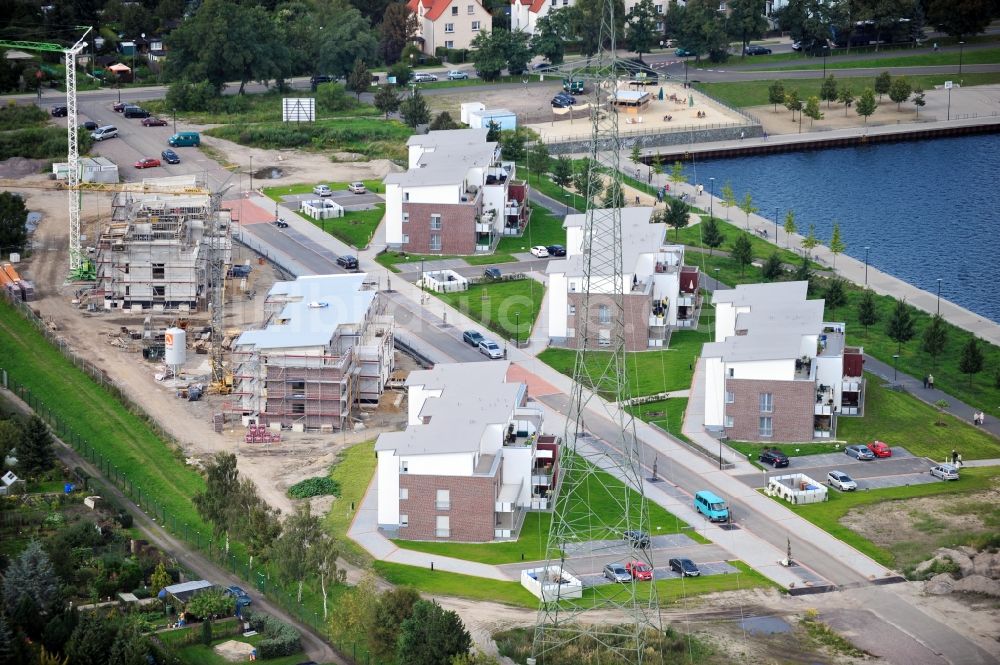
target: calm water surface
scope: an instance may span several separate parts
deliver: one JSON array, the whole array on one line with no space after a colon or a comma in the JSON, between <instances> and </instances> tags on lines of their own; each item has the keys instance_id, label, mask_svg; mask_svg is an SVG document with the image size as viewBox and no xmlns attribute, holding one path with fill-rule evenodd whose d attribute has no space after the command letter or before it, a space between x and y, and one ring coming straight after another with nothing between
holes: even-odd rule
<instances>
[{"instance_id":1,"label":"calm water surface","mask_svg":"<svg viewBox=\"0 0 1000 665\"><path fill-rule=\"evenodd\" d=\"M839 222L848 255L863 261L869 245L869 264L929 292L936 293L938 277L942 279L941 296L994 321L1000 322L1000 151L1000 134L873 146L710 161L688 166L689 183L702 183L707 191L714 176L716 197L725 182L730 181L738 201L749 191L760 214L783 225L787 209L795 210L798 230L804 235L812 223L821 242L828 244L834 221ZM732 220L744 219L743 213L735 208L729 213Z\"/></svg>"}]
</instances>

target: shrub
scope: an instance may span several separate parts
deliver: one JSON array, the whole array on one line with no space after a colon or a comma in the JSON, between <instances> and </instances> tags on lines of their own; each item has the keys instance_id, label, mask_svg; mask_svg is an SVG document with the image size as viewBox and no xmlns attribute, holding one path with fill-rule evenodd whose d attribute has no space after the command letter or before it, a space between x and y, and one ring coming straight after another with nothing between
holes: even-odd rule
<instances>
[{"instance_id":1,"label":"shrub","mask_svg":"<svg viewBox=\"0 0 1000 665\"><path fill-rule=\"evenodd\" d=\"M332 82L321 84L317 87L316 98L317 105L322 109L333 112L341 111L349 109L357 105L356 100L350 95L342 84Z\"/></svg>"},{"instance_id":2,"label":"shrub","mask_svg":"<svg viewBox=\"0 0 1000 665\"><path fill-rule=\"evenodd\" d=\"M245 616L252 629L263 635L263 639L258 644L258 654L260 658L265 660L294 654L302 650L299 632L289 625L268 615L255 612L251 612Z\"/></svg>"},{"instance_id":3,"label":"shrub","mask_svg":"<svg viewBox=\"0 0 1000 665\"><path fill-rule=\"evenodd\" d=\"M449 51L446 47L442 46L438 46L435 50L435 56L438 58L447 58L448 52Z\"/></svg>"},{"instance_id":4,"label":"shrub","mask_svg":"<svg viewBox=\"0 0 1000 665\"><path fill-rule=\"evenodd\" d=\"M455 64L464 63L467 59L468 50L464 49L447 49L446 57L448 62Z\"/></svg>"},{"instance_id":5,"label":"shrub","mask_svg":"<svg viewBox=\"0 0 1000 665\"><path fill-rule=\"evenodd\" d=\"M67 152L67 141L65 129L57 127L43 127L18 130L0 133L0 161L15 157L22 157L32 159L43 159L54 158L65 159ZM78 133L79 149L81 154L88 152L94 144L89 132L81 129Z\"/></svg>"},{"instance_id":6,"label":"shrub","mask_svg":"<svg viewBox=\"0 0 1000 665\"><path fill-rule=\"evenodd\" d=\"M302 499L317 496L329 495L340 496L340 486L338 482L328 477L313 477L300 481L289 488L288 492L289 496L293 498Z\"/></svg>"},{"instance_id":7,"label":"shrub","mask_svg":"<svg viewBox=\"0 0 1000 665\"><path fill-rule=\"evenodd\" d=\"M41 126L45 125L48 119L48 114L42 109L33 105L8 105L0 108L0 131L6 131L25 128L35 126Z\"/></svg>"}]
</instances>

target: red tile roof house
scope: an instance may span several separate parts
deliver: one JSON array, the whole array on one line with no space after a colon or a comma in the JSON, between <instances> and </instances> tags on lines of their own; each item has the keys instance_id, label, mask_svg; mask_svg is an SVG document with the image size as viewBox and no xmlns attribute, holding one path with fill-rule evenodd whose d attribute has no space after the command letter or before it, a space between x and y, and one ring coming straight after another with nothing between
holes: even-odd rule
<instances>
[{"instance_id":1,"label":"red tile roof house","mask_svg":"<svg viewBox=\"0 0 1000 665\"><path fill-rule=\"evenodd\" d=\"M423 53L434 55L437 47L459 49L467 49L471 47L471 42L482 31L490 31L492 27L492 16L483 6L481 0L409 0L406 6L417 15L418 23L416 36L422 43Z\"/></svg>"}]
</instances>

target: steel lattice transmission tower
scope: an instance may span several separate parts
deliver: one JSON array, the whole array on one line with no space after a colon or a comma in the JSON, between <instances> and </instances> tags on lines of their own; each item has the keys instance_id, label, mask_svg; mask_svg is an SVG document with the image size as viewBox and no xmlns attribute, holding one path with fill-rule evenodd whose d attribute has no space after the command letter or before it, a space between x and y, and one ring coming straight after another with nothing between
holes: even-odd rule
<instances>
[{"instance_id":1,"label":"steel lattice transmission tower","mask_svg":"<svg viewBox=\"0 0 1000 665\"><path fill-rule=\"evenodd\" d=\"M649 548L623 538L624 532L641 531L649 536L649 519L641 478L642 461L632 416L616 406L631 395L626 364L625 295L633 285L624 283L621 207L604 208L592 192L592 183L604 181L605 201L612 191L622 200L620 162L623 145L618 132L618 116L611 102L626 69L615 55L615 1L603 1L597 54L569 75L592 82L588 188L583 228L583 277L576 312L577 350L569 415L561 447L554 496L554 510L547 548L547 575L553 580L567 573L577 578L598 573L607 560L652 562ZM565 597L558 584L543 592L534 635L533 658L542 665L546 653L573 644L577 648L601 652L620 661L639 664L651 660L645 652L650 632L662 630L655 584L634 582L602 584L585 588L582 598ZM613 424L613 436L591 437L585 431L585 413L592 406Z\"/></svg>"}]
</instances>

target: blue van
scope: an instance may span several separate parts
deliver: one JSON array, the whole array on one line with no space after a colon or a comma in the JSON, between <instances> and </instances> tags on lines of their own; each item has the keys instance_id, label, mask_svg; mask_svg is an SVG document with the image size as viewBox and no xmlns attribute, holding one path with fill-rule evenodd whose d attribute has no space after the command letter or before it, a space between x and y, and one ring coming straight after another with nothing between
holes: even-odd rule
<instances>
[{"instance_id":1,"label":"blue van","mask_svg":"<svg viewBox=\"0 0 1000 665\"><path fill-rule=\"evenodd\" d=\"M729 520L729 510L724 500L708 490L703 490L696 493L693 503L696 510L713 522L725 522Z\"/></svg>"}]
</instances>

